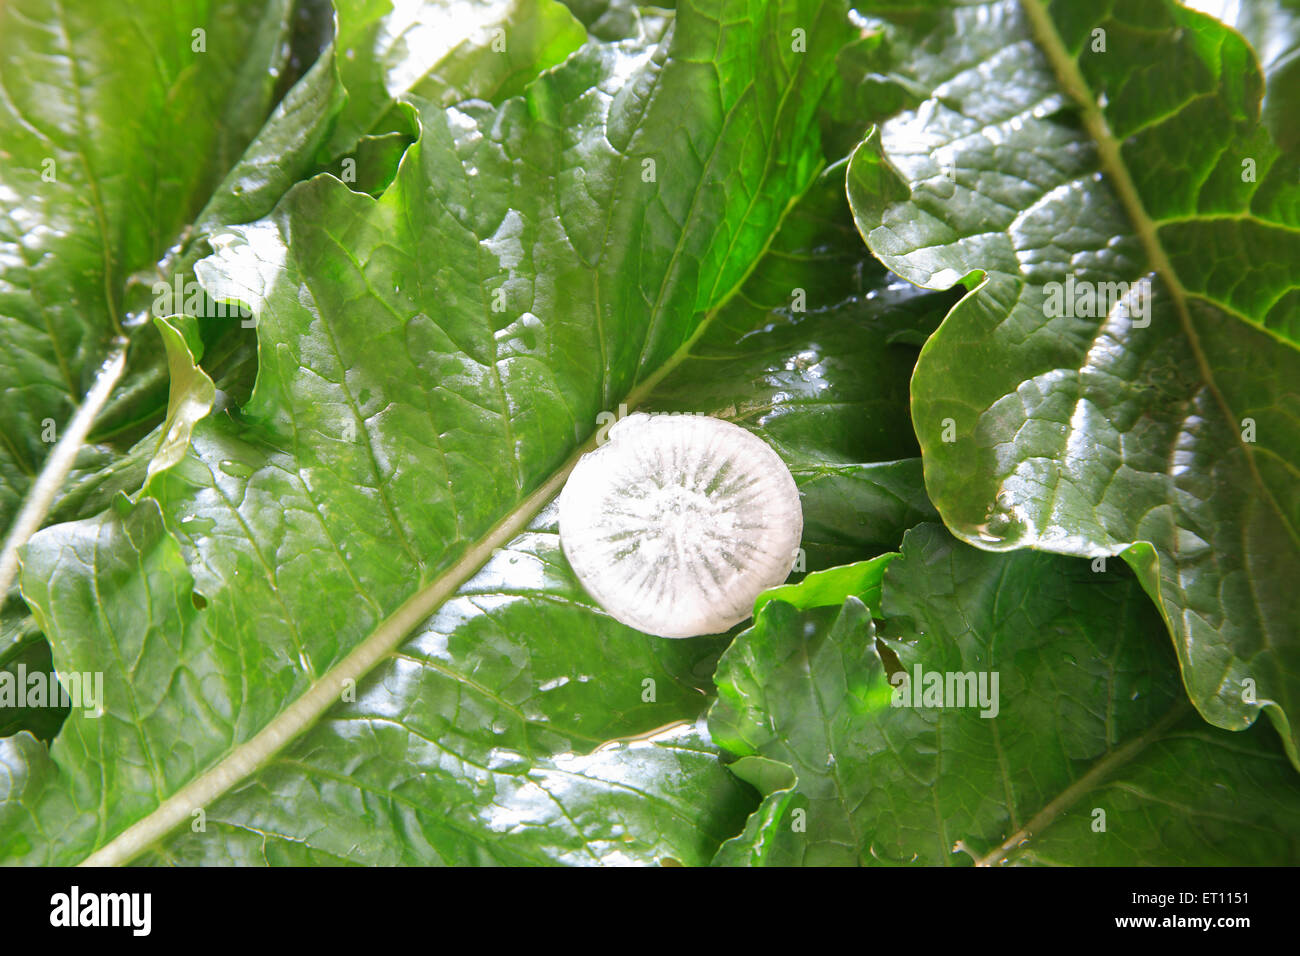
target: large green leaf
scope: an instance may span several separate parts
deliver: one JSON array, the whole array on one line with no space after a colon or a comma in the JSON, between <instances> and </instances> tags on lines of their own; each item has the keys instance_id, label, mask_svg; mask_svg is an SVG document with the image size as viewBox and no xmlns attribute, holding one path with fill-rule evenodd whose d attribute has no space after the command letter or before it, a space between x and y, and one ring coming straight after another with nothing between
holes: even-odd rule
<instances>
[{"instance_id":1,"label":"large green leaf","mask_svg":"<svg viewBox=\"0 0 1300 956\"><path fill-rule=\"evenodd\" d=\"M898 559L868 564L853 576L859 590L792 595L804 609L773 599L724 655L718 670L719 699L709 715L710 733L736 760L731 767L768 794L742 834L722 847L718 863L757 865L947 864L1189 865L1292 863L1300 852L1300 791L1277 737L1261 726L1237 735L1210 727L1187 705L1156 612L1128 573L1094 573L1087 562L1029 552L994 554L963 545L935 524L909 531ZM996 707L966 706L897 706L891 674L915 675L997 674ZM872 615L883 617L884 649L878 649ZM811 590L811 577L793 590Z\"/></svg>"},{"instance_id":2,"label":"large green leaf","mask_svg":"<svg viewBox=\"0 0 1300 956\"><path fill-rule=\"evenodd\" d=\"M266 220L232 230L198 271L214 297L247 300L256 312L260 370L250 401L198 423L185 458L150 480L144 497L109 514L48 529L29 544L22 582L62 670L104 670L109 703L102 719L73 713L46 757L25 733L0 744L8 770L0 830L8 858L47 862L131 860L201 809L254 830L274 812L274 793L292 789L301 851L364 856L330 808L374 799L372 859L475 860L487 842L500 859L567 858L606 838L601 813L622 820L632 858L671 852L695 860L744 807L735 786L689 737L621 748L616 765L698 768L688 779L650 769L646 788L701 805L698 814L662 814L642 799L617 812L604 756L570 766L590 782L550 811L535 807L538 780L570 781L560 757L621 727L643 734L665 715L644 706L642 678L660 673L658 702L679 721L700 710L705 697L681 679L708 644L658 641L618 629L588 607L573 612L601 624L589 630L528 615L528 627L475 619L473 570L514 539L559 487L577 452L592 445L599 410L640 403L754 268L789 206L810 186L822 161L814 114L848 30L841 8L795 2L685 5L657 36L590 45L498 108L478 101L447 109L419 100L420 139L407 150L393 183L377 200L324 175L295 187ZM543 853L526 823L599 803ZM316 722L359 681L356 718ZM221 843L241 859L261 845L261 836ZM395 806L416 798L421 836ZM206 845L165 851L185 860L222 850ZM406 634L441 606L425 630L393 656ZM810 34L806 54L787 41L796 25ZM390 746L400 747L400 775L384 770ZM505 719L499 747L481 732ZM550 607L543 587L523 602ZM581 709L563 703L585 690Z\"/></svg>"},{"instance_id":3,"label":"large green leaf","mask_svg":"<svg viewBox=\"0 0 1300 956\"><path fill-rule=\"evenodd\" d=\"M619 626L590 602L562 559L552 512L503 550L376 672L342 691L343 702L287 752L269 760L252 781L217 799L185 808L191 826L156 849L152 862L286 863L589 862L604 859L705 861L752 807L752 799L689 724L707 702L703 691L722 645L717 641L665 642ZM152 498L122 519L108 516L59 528L60 546L84 552L94 576L78 576L65 557L40 550L50 531L32 542L31 575L60 591L57 602L36 594L60 616L43 620L65 660L96 661L104 671L108 712L101 718L72 717L54 747L55 761L81 747L97 765L94 782L120 813L143 813L195 771L203 748L266 723L272 708L251 697L230 711L246 687L269 696L277 686L256 679L258 672L286 682L312 663L276 659L275 648L243 646L243 673L233 673L213 637L221 600L197 598L178 542L164 529ZM5 759L17 781L4 805L6 853L42 859L60 851L45 840L98 840L99 812L63 790L47 757L24 736L15 739ZM303 637L300 654L320 653L322 633ZM617 741L671 725L648 741ZM74 622L99 619L100 627L77 630ZM39 808L35 820L22 819L26 803Z\"/></svg>"},{"instance_id":4,"label":"large green leaf","mask_svg":"<svg viewBox=\"0 0 1300 956\"><path fill-rule=\"evenodd\" d=\"M1088 556L1123 554L1161 610L1174 640L1188 693L1201 713L1216 726L1241 729L1267 709L1295 761L1300 704L1300 513L1297 320L1300 225L1300 166L1257 121L1262 82L1252 53L1239 36L1204 15L1158 0L1111 5L1027 2L954 5L891 30L892 50L909 49L908 81L930 92L924 102L887 123L856 151L848 174L851 203L866 241L893 271L923 286L943 288L976 276L980 281L925 346L912 383L913 419L923 452L927 490L947 525L963 539L993 551L1025 547ZM1151 310L1143 317L1139 300L1092 318L1081 309L1057 314L1051 283L1130 283L1152 281Z\"/></svg>"},{"instance_id":5,"label":"large green leaf","mask_svg":"<svg viewBox=\"0 0 1300 956\"><path fill-rule=\"evenodd\" d=\"M187 156L186 176L203 177L185 209L175 207L174 177L134 178L135 193L156 190L150 202L177 220L155 225L158 262L129 276L115 304L129 326L138 327L156 310L154 282L161 279L172 289L193 281L193 263L211 251L206 241L213 231L265 216L292 185L326 165L366 189L389 182L408 139L377 129L348 141L350 170L325 146L345 109L391 115L409 86L448 101L492 93L531 78L582 41L581 28L552 0L521 0L450 19L468 8L438 0L411 4L342 4L339 17L350 45L336 64L332 7L305 3L296 9L292 51L307 69L270 114L250 144L247 139L264 114L269 85L281 68L282 10L246 27L259 31L243 46L233 35L210 38L224 51L199 80L233 98L240 113L217 148ZM45 417L37 434L27 422L15 422L12 441L46 441L53 432L64 438L71 468L65 478L52 454L39 492L29 493L21 522L13 527L0 562L0 582L8 584L17 548L43 521L71 520L100 512L117 492L136 493L149 473L172 465L185 450L194 423L208 413L214 394L209 375L240 399L250 387L256 360L254 333L207 301L196 304L187 293L182 297L187 314L152 316L162 340L149 328L138 330L125 375L110 393L105 387L99 425L85 417L93 444L85 448L63 421ZM360 47L363 37L385 45L417 23L442 22L439 42L450 46L431 62L427 45L386 45L380 53ZM95 138L101 162L119 169L123 155L132 163L154 163L149 140L116 142L105 131ZM121 57L124 48L98 35L121 25L116 17L77 30L86 59ZM194 110L190 95L166 100L165 108L148 99L129 106L166 111L164 130L175 141L177 123L212 123ZM94 240L94 222L81 204L68 209L60 225L76 243ZM219 82L212 70L252 69L263 55L271 65L250 84ZM40 30L8 38L16 65L35 55ZM149 64L134 61L96 68L124 72L123 83ZM144 205L143 194L109 203L111 216L124 219L123 204ZM23 307L42 308L35 289L22 291ZM26 389L18 381L4 394L25 404ZM498 51L484 25L505 26ZM17 483L0 489L15 501L26 489ZM9 354L18 363L26 362L20 342ZM143 33L157 25L156 14L136 28ZM241 59L227 63L232 45L241 48ZM87 108L94 112L100 102L98 86ZM249 143L227 173L232 154ZM218 52L190 50L197 59ZM173 10L184 26L190 14ZM130 222L129 229L139 231L148 223ZM0 524L12 515L0 507ZM94 286L95 273L82 274Z\"/></svg>"}]
</instances>

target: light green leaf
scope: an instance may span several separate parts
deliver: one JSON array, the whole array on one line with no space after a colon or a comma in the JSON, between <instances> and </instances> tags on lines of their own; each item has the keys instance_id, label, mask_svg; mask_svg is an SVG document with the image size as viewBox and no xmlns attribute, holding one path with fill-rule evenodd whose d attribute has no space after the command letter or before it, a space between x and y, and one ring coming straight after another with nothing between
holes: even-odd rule
<instances>
[{"instance_id":1,"label":"light green leaf","mask_svg":"<svg viewBox=\"0 0 1300 956\"><path fill-rule=\"evenodd\" d=\"M884 570L897 554L887 553L872 559L813 572L796 584L788 584L766 590L755 600L755 615L770 601L778 600L801 610L829 606L838 608L850 594L874 612L878 612L880 599L880 582Z\"/></svg>"},{"instance_id":2,"label":"light green leaf","mask_svg":"<svg viewBox=\"0 0 1300 956\"><path fill-rule=\"evenodd\" d=\"M182 314L169 318L155 317L154 321L163 339L168 359L170 387L167 418L162 427L162 433L147 469L148 476L171 467L182 459L188 447L193 426L210 412L215 396L215 388L210 378L197 364L203 353L203 346L195 317Z\"/></svg>"},{"instance_id":3,"label":"light green leaf","mask_svg":"<svg viewBox=\"0 0 1300 956\"><path fill-rule=\"evenodd\" d=\"M1300 108L1300 4L1295 0L1192 0L1185 5L1213 16L1240 32L1254 49L1265 79L1265 88L1260 117L1281 149L1293 152L1300 144L1300 125L1295 122L1296 111Z\"/></svg>"},{"instance_id":4,"label":"light green leaf","mask_svg":"<svg viewBox=\"0 0 1300 956\"><path fill-rule=\"evenodd\" d=\"M444 107L472 97L498 103L519 92L541 71L560 62L585 41L585 31L563 4L550 0L447 0L436 3L414 3L407 0L335 0L338 9L337 70L348 99L325 151L331 159L352 152L362 137L393 129L395 102L411 94Z\"/></svg>"}]
</instances>

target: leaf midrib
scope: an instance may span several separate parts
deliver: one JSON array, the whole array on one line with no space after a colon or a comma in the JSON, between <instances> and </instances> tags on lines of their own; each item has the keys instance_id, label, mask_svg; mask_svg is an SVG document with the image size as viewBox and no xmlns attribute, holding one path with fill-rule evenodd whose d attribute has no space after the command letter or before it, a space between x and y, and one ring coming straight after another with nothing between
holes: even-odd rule
<instances>
[{"instance_id":1,"label":"leaf midrib","mask_svg":"<svg viewBox=\"0 0 1300 956\"><path fill-rule=\"evenodd\" d=\"M1028 841L1049 828L1070 807L1119 769L1133 760L1151 745L1165 738L1170 730L1193 710L1187 698L1181 698L1152 726L1120 747L1109 751L1092 765L1088 771L1064 789L1032 817L1028 822L999 845L975 861L975 866L993 866L1007 862L1009 855Z\"/></svg>"},{"instance_id":2,"label":"leaf midrib","mask_svg":"<svg viewBox=\"0 0 1300 956\"><path fill-rule=\"evenodd\" d=\"M391 653L407 635L444 602L490 557L493 551L522 531L535 513L558 492L579 458L595 447L596 433L577 449L551 477L511 511L436 580L413 595L377 626L366 638L248 741L232 749L219 761L158 805L153 811L81 861L83 866L111 866L126 863L155 843L190 816L194 809L209 805L236 784L257 771L343 697L343 691Z\"/></svg>"}]
</instances>

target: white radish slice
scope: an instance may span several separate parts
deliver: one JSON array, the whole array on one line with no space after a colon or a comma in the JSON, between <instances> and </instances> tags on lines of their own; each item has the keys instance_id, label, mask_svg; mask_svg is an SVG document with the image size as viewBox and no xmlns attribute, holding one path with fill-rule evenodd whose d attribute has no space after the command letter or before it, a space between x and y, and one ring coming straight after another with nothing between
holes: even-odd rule
<instances>
[{"instance_id":1,"label":"white radish slice","mask_svg":"<svg viewBox=\"0 0 1300 956\"><path fill-rule=\"evenodd\" d=\"M764 589L784 583L794 563L804 527L798 489L785 463L766 443L739 426L706 416L634 413L614 424L606 443L578 461L559 498L559 520L562 549L582 584L601 606L618 621L649 634L674 638L720 633L751 616L755 597Z\"/></svg>"}]
</instances>

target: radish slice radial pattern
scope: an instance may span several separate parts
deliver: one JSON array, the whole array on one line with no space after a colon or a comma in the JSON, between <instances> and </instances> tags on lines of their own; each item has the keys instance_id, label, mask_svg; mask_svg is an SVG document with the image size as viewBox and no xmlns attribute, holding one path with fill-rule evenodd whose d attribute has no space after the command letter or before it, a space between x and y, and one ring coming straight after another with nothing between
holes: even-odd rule
<instances>
[{"instance_id":1,"label":"radish slice radial pattern","mask_svg":"<svg viewBox=\"0 0 1300 956\"><path fill-rule=\"evenodd\" d=\"M605 610L622 623L656 636L681 637L720 633L751 616L754 598L762 591L785 581L795 560L803 525L798 489L786 465L766 443L739 426L706 416L636 413L612 426L606 443L578 461L559 498L559 520L562 549L583 585Z\"/></svg>"}]
</instances>

